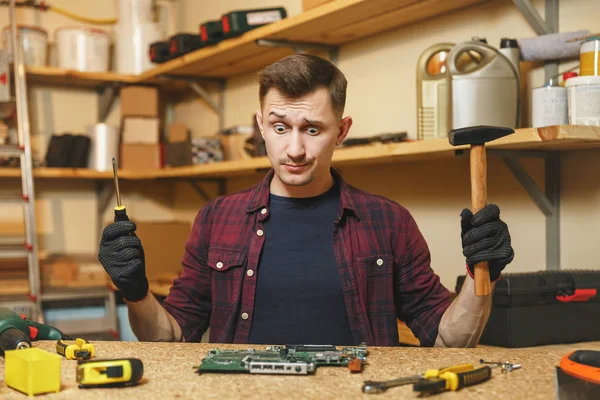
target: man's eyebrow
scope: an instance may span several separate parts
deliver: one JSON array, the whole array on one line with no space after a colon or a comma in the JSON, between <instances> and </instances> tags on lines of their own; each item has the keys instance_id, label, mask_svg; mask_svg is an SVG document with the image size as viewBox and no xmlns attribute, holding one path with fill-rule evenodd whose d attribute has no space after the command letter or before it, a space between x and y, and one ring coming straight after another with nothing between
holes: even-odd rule
<instances>
[{"instance_id":1,"label":"man's eyebrow","mask_svg":"<svg viewBox=\"0 0 600 400\"><path fill-rule=\"evenodd\" d=\"M269 114L269 116L273 115L281 119L285 119L286 116L283 114L277 114L276 112L272 111Z\"/></svg>"},{"instance_id":2,"label":"man's eyebrow","mask_svg":"<svg viewBox=\"0 0 600 400\"><path fill-rule=\"evenodd\" d=\"M317 120L310 120L306 118L303 120L309 124L314 125L323 125L325 124L321 121Z\"/></svg>"}]
</instances>

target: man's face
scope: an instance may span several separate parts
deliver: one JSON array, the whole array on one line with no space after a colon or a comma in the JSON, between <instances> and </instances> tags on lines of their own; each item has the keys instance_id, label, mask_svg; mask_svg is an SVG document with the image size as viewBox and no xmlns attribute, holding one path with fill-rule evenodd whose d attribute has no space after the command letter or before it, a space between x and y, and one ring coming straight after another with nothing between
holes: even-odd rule
<instances>
[{"instance_id":1,"label":"man's face","mask_svg":"<svg viewBox=\"0 0 600 400\"><path fill-rule=\"evenodd\" d=\"M286 98L275 89L270 89L263 101L263 107L261 111L257 111L257 121L266 145L268 156L278 179L283 185L295 187L306 186L309 196L311 185L318 185L330 176L330 168L333 152L336 145L341 145L347 134L352 122L351 118L347 117L341 120L333 108L328 90L324 88L320 88L303 97L295 99Z\"/></svg>"}]
</instances>

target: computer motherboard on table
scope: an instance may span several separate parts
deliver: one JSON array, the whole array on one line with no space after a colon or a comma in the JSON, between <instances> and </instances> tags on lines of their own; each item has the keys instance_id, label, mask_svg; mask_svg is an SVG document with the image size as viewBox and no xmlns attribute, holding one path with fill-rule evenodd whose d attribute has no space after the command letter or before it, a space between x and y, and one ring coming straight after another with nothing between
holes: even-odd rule
<instances>
[{"instance_id":1,"label":"computer motherboard on table","mask_svg":"<svg viewBox=\"0 0 600 400\"><path fill-rule=\"evenodd\" d=\"M245 350L227 350L215 349L209 350L208 355L203 360L197 371L199 373L244 373L305 375L314 372L318 366L341 366L346 367L353 372L360 372L366 362L367 346L348 347L338 350L335 346L323 345L287 345L285 346L274 346L268 347L264 350L256 350L252 348Z\"/></svg>"}]
</instances>

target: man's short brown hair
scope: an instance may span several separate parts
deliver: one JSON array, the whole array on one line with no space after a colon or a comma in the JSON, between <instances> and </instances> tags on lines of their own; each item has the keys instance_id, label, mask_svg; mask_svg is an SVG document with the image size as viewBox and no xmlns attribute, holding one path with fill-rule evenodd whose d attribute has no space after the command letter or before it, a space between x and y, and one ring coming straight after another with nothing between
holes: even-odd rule
<instances>
[{"instance_id":1,"label":"man's short brown hair","mask_svg":"<svg viewBox=\"0 0 600 400\"><path fill-rule=\"evenodd\" d=\"M342 72L330 62L320 57L307 54L298 53L286 57L264 68L259 75L259 98L262 107L265 96L272 87L288 98L295 99L311 93L320 88L324 88L329 91L333 109L341 118L345 105L347 82Z\"/></svg>"}]
</instances>

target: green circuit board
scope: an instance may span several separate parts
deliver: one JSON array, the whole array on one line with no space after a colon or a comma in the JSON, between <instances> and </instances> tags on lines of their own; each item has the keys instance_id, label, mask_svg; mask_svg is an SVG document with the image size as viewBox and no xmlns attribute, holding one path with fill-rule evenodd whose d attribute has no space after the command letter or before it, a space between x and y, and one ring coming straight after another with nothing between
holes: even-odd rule
<instances>
[{"instance_id":1,"label":"green circuit board","mask_svg":"<svg viewBox=\"0 0 600 400\"><path fill-rule=\"evenodd\" d=\"M238 373L303 375L314 373L318 366L337 366L348 367L352 364L361 366L366 363L367 347L363 346L338 349L334 346L322 345L288 345L284 346L274 346L268 347L264 350L258 350L251 348L244 350L231 350L211 349L196 371L200 373ZM356 367L350 370L356 371Z\"/></svg>"}]
</instances>

